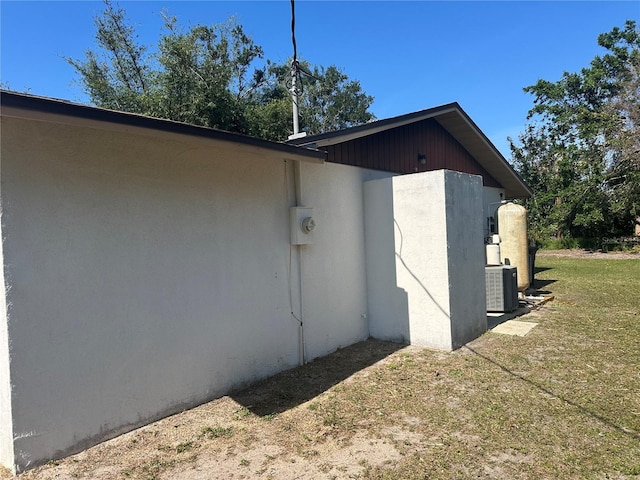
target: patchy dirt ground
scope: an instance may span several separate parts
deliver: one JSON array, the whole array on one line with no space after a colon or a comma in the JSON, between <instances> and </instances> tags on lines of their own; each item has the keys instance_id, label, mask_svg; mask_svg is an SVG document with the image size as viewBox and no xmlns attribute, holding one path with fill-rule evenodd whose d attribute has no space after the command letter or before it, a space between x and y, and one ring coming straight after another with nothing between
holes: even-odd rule
<instances>
[{"instance_id":1,"label":"patchy dirt ground","mask_svg":"<svg viewBox=\"0 0 640 480\"><path fill-rule=\"evenodd\" d=\"M105 480L128 478L185 480L206 479L240 479L257 478L285 480L355 478L368 466L384 465L400 459L401 453L393 446L394 440L422 442L421 436L411 432L410 427L417 419L403 417L394 427L374 431L364 428L345 428L342 417L324 402L333 396L333 389L368 376L374 371L394 361L395 356L413 349L388 342L368 341L342 350L297 369L286 372L248 389L167 418L131 432L63 460L53 462L20 475L20 480L87 478Z\"/></svg>"},{"instance_id":2,"label":"patchy dirt ground","mask_svg":"<svg viewBox=\"0 0 640 480\"><path fill-rule=\"evenodd\" d=\"M481 436L453 429L445 435L430 427L430 418L412 410L413 404L426 405L437 403L448 412L465 407L454 395L439 395L437 385L453 384L460 373L455 368L447 373L443 367L454 354L458 362L471 355L473 350L461 350L453 354L375 340L369 340L346 348L299 368L283 373L247 389L151 424L64 459L54 461L20 475L19 480L90 479L193 480L238 479L297 480L378 478L376 471L394 467L408 455L426 457L436 455L453 443L476 449L482 441ZM529 457L509 448L496 451L486 460L481 478L512 479L512 467L532 461ZM408 400L398 391L402 381L411 392ZM471 349L479 349L488 339L484 337L473 342ZM402 371L404 366L418 369L412 373ZM397 478L415 478L413 473ZM538 311L533 313L537 319L542 313Z\"/></svg>"}]
</instances>

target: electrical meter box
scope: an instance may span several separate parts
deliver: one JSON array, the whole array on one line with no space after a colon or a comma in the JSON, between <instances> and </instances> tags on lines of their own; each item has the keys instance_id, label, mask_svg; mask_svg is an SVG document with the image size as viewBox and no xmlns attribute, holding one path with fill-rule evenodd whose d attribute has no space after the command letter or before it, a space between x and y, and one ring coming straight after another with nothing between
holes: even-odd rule
<instances>
[{"instance_id":1,"label":"electrical meter box","mask_svg":"<svg viewBox=\"0 0 640 480\"><path fill-rule=\"evenodd\" d=\"M291 243L293 245L304 245L313 243L314 234L313 233L316 227L315 220L313 216L313 208L305 207L290 207L290 221Z\"/></svg>"}]
</instances>

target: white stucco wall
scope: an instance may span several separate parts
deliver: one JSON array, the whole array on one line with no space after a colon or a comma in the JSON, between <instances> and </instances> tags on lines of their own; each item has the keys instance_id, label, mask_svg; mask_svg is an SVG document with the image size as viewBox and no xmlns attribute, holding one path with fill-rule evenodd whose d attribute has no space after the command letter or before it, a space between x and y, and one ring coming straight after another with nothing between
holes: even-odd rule
<instances>
[{"instance_id":1,"label":"white stucco wall","mask_svg":"<svg viewBox=\"0 0 640 480\"><path fill-rule=\"evenodd\" d=\"M410 343L409 312L408 292L399 283L396 253L396 226L394 222L396 208L394 192L394 178L378 179L364 183L365 219L365 241L366 249L368 314L370 333L375 338L405 343Z\"/></svg>"},{"instance_id":2,"label":"white stucco wall","mask_svg":"<svg viewBox=\"0 0 640 480\"><path fill-rule=\"evenodd\" d=\"M4 283L7 293L0 334L0 462L21 469L80 449L166 415L219 396L255 380L297 365L300 359L299 317L303 320L306 361L371 336L451 350L482 326L476 311L484 313L484 272L479 280L482 294L475 291L477 266L473 261L480 247L482 266L482 190L479 177L445 171L399 176L336 164L300 163L299 204L312 208L317 225L310 245L290 246L289 208L296 203L294 162L231 147L221 150L183 138L166 138L2 117L1 182Z\"/></svg>"},{"instance_id":3,"label":"white stucco wall","mask_svg":"<svg viewBox=\"0 0 640 480\"><path fill-rule=\"evenodd\" d=\"M458 348L486 331L485 251L483 240L483 200L482 177L447 171L445 177L447 224L447 252L450 298L451 328L451 340L453 349Z\"/></svg>"},{"instance_id":4,"label":"white stucco wall","mask_svg":"<svg viewBox=\"0 0 640 480\"><path fill-rule=\"evenodd\" d=\"M317 223L313 243L301 247L304 294L303 300L306 359L310 360L369 337L369 329L367 319L366 276L364 240L364 221L362 169L338 164L302 164L301 200L304 206L314 208L313 213Z\"/></svg>"},{"instance_id":5,"label":"white stucco wall","mask_svg":"<svg viewBox=\"0 0 640 480\"><path fill-rule=\"evenodd\" d=\"M1 414L13 421L15 457L19 469L69 453L165 415L221 395L257 379L299 364L299 328L290 311L299 314L299 285L295 252L289 244L289 207L293 204L292 161L222 154L202 145L63 125L2 118L2 179L4 263L10 293L9 326L13 412ZM318 216L315 244L301 248L306 348L308 360L367 337L366 298L362 216L362 186L359 169L334 165L302 166L303 192ZM8 375L4 377L0 364L0 402L7 400ZM10 458L11 442L4 441L0 453ZM6 341L0 328L0 355L6 355ZM2 436L12 435L4 424Z\"/></svg>"},{"instance_id":6,"label":"white stucco wall","mask_svg":"<svg viewBox=\"0 0 640 480\"><path fill-rule=\"evenodd\" d=\"M13 460L14 456L13 443L13 430L11 398L8 327L7 316L7 295L9 294L4 278L4 268L0 268L0 286L5 294L0 296L0 465L5 465L13 470ZM2 241L4 237L3 229L0 227L0 259L4 260ZM1 194L1 176L0 178L0 196ZM0 203L0 212L2 211L2 207Z\"/></svg>"},{"instance_id":7,"label":"white stucco wall","mask_svg":"<svg viewBox=\"0 0 640 480\"><path fill-rule=\"evenodd\" d=\"M449 350L458 346L466 335L470 335L467 341L481 333L483 317L486 325L484 298L484 259L482 235L482 186L480 177L442 170L365 182L365 219L369 314L371 335L377 338L399 340L414 344ZM459 256L459 260L451 261L452 256Z\"/></svg>"}]
</instances>

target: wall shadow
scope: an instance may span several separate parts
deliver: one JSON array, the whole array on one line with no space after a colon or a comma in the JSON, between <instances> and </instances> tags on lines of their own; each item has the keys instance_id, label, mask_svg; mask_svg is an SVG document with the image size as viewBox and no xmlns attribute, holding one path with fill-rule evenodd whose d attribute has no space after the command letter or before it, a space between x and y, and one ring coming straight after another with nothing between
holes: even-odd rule
<instances>
[{"instance_id":1,"label":"wall shadow","mask_svg":"<svg viewBox=\"0 0 640 480\"><path fill-rule=\"evenodd\" d=\"M517 373L493 359L479 352L467 344L463 348L497 367L504 372L535 388L541 392L565 403L577 409L581 412L602 423L616 430L621 433L640 440L640 432L620 425L612 419L607 418L600 414L595 412L564 396L555 392L549 388L542 385Z\"/></svg>"},{"instance_id":2,"label":"wall shadow","mask_svg":"<svg viewBox=\"0 0 640 480\"><path fill-rule=\"evenodd\" d=\"M333 353L316 359L308 364L283 372L255 384L245 389L233 393L229 396L257 416L266 416L281 413L310 400L359 371L383 359L407 345L399 343L369 339L341 349Z\"/></svg>"},{"instance_id":3,"label":"wall shadow","mask_svg":"<svg viewBox=\"0 0 640 480\"><path fill-rule=\"evenodd\" d=\"M365 209L365 243L367 290L367 301L370 335L375 338L402 343L410 341L409 300L408 293L405 289L398 286L396 250L396 222L394 216L395 200L394 196L393 179L387 178L365 183L364 191Z\"/></svg>"},{"instance_id":4,"label":"wall shadow","mask_svg":"<svg viewBox=\"0 0 640 480\"><path fill-rule=\"evenodd\" d=\"M535 278L535 275L541 272L544 272L553 269L549 267L535 267L534 270L533 282L532 283L531 288L538 290L538 294L548 294L552 292L548 291L544 291L540 290L554 283L558 280L552 279L539 279Z\"/></svg>"},{"instance_id":5,"label":"wall shadow","mask_svg":"<svg viewBox=\"0 0 640 480\"><path fill-rule=\"evenodd\" d=\"M405 261L405 260L402 256L402 249L404 241L404 236L401 227L394 217L393 222L398 231L400 236L400 242L399 251L394 253L395 255L407 272L416 282L429 298L434 305L450 320L450 315L446 309L441 305L431 293L420 278L414 273Z\"/></svg>"},{"instance_id":6,"label":"wall shadow","mask_svg":"<svg viewBox=\"0 0 640 480\"><path fill-rule=\"evenodd\" d=\"M558 280L552 279L547 279L543 280L535 279L534 280L532 287L539 291L544 288L551 284L555 283ZM543 292L538 292L541 293L545 293Z\"/></svg>"}]
</instances>

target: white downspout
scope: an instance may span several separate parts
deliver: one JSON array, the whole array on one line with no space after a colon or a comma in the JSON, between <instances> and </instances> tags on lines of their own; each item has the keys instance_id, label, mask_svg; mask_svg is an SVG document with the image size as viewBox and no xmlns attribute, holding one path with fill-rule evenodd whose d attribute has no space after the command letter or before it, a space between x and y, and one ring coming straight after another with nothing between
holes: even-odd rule
<instances>
[{"instance_id":1,"label":"white downspout","mask_svg":"<svg viewBox=\"0 0 640 480\"><path fill-rule=\"evenodd\" d=\"M304 334L304 304L303 299L304 295L302 258L301 245L298 245L296 249L297 253L298 274L299 282L299 309L300 307L298 322L299 320L299 359L300 365L304 365L305 361ZM295 197L295 206L302 206L301 166L299 161L293 161L293 174Z\"/></svg>"}]
</instances>

